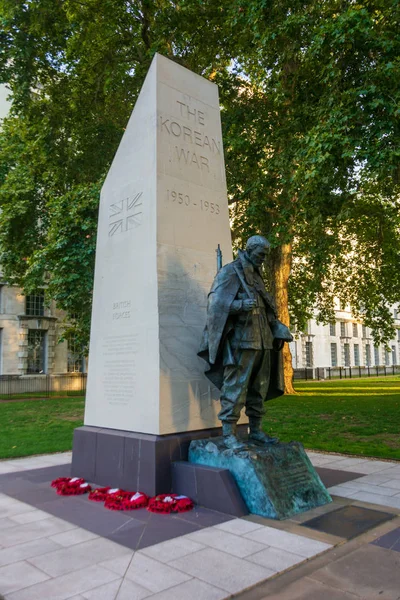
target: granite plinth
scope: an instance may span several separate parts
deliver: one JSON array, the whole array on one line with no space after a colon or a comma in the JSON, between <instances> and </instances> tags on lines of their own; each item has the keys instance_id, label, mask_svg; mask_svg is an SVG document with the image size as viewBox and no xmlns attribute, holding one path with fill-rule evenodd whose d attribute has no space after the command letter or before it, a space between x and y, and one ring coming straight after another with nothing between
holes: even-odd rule
<instances>
[{"instance_id":1,"label":"granite plinth","mask_svg":"<svg viewBox=\"0 0 400 600\"><path fill-rule=\"evenodd\" d=\"M192 463L227 469L231 472L242 495L249 512L269 518L280 520L331 502L331 498L307 456L302 445L297 442L272 444L261 447L250 444L243 450L232 450L226 449L222 438L198 439L191 442L189 449L189 462Z\"/></svg>"},{"instance_id":2,"label":"granite plinth","mask_svg":"<svg viewBox=\"0 0 400 600\"><path fill-rule=\"evenodd\" d=\"M174 461L187 461L189 446L192 440L204 436L212 437L221 435L221 428L212 428L200 431L195 431L159 436L135 432L83 426L74 430L72 465L72 474L100 485L115 487L132 490L139 490L151 496L161 493L169 493L172 489L172 477L171 466ZM239 427L245 432L246 425Z\"/></svg>"},{"instance_id":3,"label":"granite plinth","mask_svg":"<svg viewBox=\"0 0 400 600\"><path fill-rule=\"evenodd\" d=\"M248 511L241 494L233 477L229 470L190 463L186 461L177 461L172 464L172 491L176 494L189 496L196 504L212 510L238 517L242 517L248 514Z\"/></svg>"}]
</instances>

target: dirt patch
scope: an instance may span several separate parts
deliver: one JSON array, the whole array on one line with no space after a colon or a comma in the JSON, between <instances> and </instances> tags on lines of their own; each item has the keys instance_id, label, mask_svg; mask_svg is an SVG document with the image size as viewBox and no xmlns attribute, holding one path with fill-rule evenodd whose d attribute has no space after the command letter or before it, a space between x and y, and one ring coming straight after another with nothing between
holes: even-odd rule
<instances>
[{"instance_id":1,"label":"dirt patch","mask_svg":"<svg viewBox=\"0 0 400 600\"><path fill-rule=\"evenodd\" d=\"M321 414L317 417L319 417L319 419L324 420L333 420L333 416L330 414Z\"/></svg>"}]
</instances>

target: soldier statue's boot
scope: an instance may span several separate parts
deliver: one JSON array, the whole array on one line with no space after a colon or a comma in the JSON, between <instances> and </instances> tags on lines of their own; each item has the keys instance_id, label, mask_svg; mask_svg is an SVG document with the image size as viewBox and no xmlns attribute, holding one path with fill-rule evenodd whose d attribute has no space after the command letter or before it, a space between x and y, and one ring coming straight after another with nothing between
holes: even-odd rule
<instances>
[{"instance_id":1,"label":"soldier statue's boot","mask_svg":"<svg viewBox=\"0 0 400 600\"><path fill-rule=\"evenodd\" d=\"M269 444L275 444L279 442L278 438L271 437L264 433L261 428L262 420L258 418L249 418L249 426L250 430L249 437L249 441L261 446Z\"/></svg>"},{"instance_id":2,"label":"soldier statue's boot","mask_svg":"<svg viewBox=\"0 0 400 600\"><path fill-rule=\"evenodd\" d=\"M235 450L241 450L246 448L244 443L240 441L236 434L236 423L224 422L222 424L222 432L223 438L225 445L228 449Z\"/></svg>"}]
</instances>

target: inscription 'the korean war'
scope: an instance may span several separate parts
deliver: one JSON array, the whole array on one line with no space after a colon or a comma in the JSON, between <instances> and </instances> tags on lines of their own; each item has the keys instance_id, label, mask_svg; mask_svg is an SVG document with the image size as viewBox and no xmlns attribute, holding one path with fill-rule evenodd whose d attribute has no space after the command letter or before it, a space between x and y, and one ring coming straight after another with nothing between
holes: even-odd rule
<instances>
[{"instance_id":1,"label":"inscription 'the korean war'","mask_svg":"<svg viewBox=\"0 0 400 600\"><path fill-rule=\"evenodd\" d=\"M213 137L207 135L200 129L206 125L204 113L197 109L191 109L189 105L179 101L176 102L179 106L180 117L185 120L188 124L183 124L173 119L160 116L160 129L162 134L167 135L178 142L182 142L193 146L193 149L188 150L179 145L175 145L174 150L174 159L181 164L194 166L201 170L208 172L210 171L209 156L204 156L198 148L202 149L211 155L221 155L221 142Z\"/></svg>"}]
</instances>

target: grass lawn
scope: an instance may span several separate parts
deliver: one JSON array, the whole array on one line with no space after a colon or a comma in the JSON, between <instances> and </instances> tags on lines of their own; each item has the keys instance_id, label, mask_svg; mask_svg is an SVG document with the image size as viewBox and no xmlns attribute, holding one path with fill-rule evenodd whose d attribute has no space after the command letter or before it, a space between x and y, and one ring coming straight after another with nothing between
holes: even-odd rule
<instances>
[{"instance_id":1,"label":"grass lawn","mask_svg":"<svg viewBox=\"0 0 400 600\"><path fill-rule=\"evenodd\" d=\"M0 403L0 458L18 457L36 454L42 454L70 450L72 446L72 435L75 428L83 424L84 397L55 398L50 398L42 400L20 401L13 401Z\"/></svg>"},{"instance_id":2,"label":"grass lawn","mask_svg":"<svg viewBox=\"0 0 400 600\"><path fill-rule=\"evenodd\" d=\"M400 376L346 380L295 382L298 395L286 396L267 403L264 425L267 432L277 436L283 441L298 440L310 449L361 455L400 460ZM71 450L73 430L83 422L84 397L69 397L40 400L0 402L0 458L6 458Z\"/></svg>"},{"instance_id":3,"label":"grass lawn","mask_svg":"<svg viewBox=\"0 0 400 600\"><path fill-rule=\"evenodd\" d=\"M400 460L400 377L386 377L344 380L296 382L295 387L299 395L289 395L271 401L266 404L266 415L264 419L264 430L270 434L276 435L283 441L297 440L303 443L306 448L311 449Z\"/></svg>"}]
</instances>

